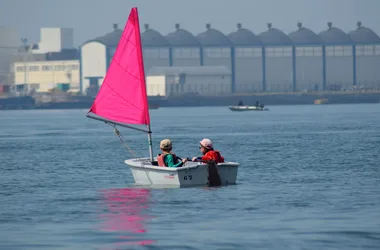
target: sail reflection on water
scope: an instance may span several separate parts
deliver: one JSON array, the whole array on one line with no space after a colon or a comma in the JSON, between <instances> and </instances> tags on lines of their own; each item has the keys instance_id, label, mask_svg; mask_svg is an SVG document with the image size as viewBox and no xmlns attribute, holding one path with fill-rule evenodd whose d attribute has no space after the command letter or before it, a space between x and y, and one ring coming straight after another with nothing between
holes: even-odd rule
<instances>
[{"instance_id":1,"label":"sail reflection on water","mask_svg":"<svg viewBox=\"0 0 380 250\"><path fill-rule=\"evenodd\" d=\"M147 231L144 225L151 216L143 214L144 210L149 207L150 197L150 189L134 188L123 188L121 189L114 189L102 190L101 192L104 198L105 205L102 217L103 222L102 227L103 231L116 233L120 235L117 245L145 245L154 243L155 241L146 239L145 234ZM123 238L126 241L121 242Z\"/></svg>"}]
</instances>

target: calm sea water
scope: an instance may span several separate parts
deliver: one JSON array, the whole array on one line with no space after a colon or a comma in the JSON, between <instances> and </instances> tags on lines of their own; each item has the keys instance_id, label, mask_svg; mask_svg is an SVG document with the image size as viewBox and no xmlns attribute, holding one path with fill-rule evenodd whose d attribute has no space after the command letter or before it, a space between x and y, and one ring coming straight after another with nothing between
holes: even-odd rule
<instances>
[{"instance_id":1,"label":"calm sea water","mask_svg":"<svg viewBox=\"0 0 380 250\"><path fill-rule=\"evenodd\" d=\"M153 138L156 155L160 140L167 137L172 139L175 153L182 157L199 155L198 142L204 137L209 137L228 160L240 162L237 185L218 188L192 188L152 189L135 186L129 168L122 162L131 156L121 145L110 126L84 117L86 110L0 111L0 249L164 249L380 249L380 104L364 105L273 106L269 112L231 112L226 107L162 108L151 111ZM126 129L120 129L127 144L140 156L148 156L147 139L145 134Z\"/></svg>"}]
</instances>

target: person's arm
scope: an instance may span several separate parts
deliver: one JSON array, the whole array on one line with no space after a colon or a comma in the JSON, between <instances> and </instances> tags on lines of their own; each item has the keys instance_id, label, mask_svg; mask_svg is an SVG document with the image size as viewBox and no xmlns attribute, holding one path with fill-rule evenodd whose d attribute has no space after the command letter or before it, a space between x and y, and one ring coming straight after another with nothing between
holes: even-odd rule
<instances>
[{"instance_id":1,"label":"person's arm","mask_svg":"<svg viewBox=\"0 0 380 250\"><path fill-rule=\"evenodd\" d=\"M180 162L175 164L174 162L174 158L173 155L169 154L168 153L165 157L165 162L166 166L174 168L179 167L183 165L183 163L181 160Z\"/></svg>"},{"instance_id":2,"label":"person's arm","mask_svg":"<svg viewBox=\"0 0 380 250\"><path fill-rule=\"evenodd\" d=\"M198 162L202 160L202 157L193 157L191 160L194 162Z\"/></svg>"}]
</instances>

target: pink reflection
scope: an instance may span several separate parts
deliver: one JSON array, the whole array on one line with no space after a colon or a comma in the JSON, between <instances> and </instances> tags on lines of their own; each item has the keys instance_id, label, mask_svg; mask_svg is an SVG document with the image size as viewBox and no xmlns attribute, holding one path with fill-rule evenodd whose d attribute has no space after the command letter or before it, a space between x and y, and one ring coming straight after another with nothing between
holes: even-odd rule
<instances>
[{"instance_id":1,"label":"pink reflection","mask_svg":"<svg viewBox=\"0 0 380 250\"><path fill-rule=\"evenodd\" d=\"M121 244L124 245L145 245L154 243L154 240L136 240L136 237L141 236L146 233L146 229L144 227L144 222L152 216L142 214L144 210L149 207L150 189L134 188L124 188L122 189L110 189L101 191L104 197L106 211L101 216L104 221L102 224L102 230L109 232L127 232L129 235L123 235L118 239L125 239L125 242L118 241L117 245Z\"/></svg>"}]
</instances>

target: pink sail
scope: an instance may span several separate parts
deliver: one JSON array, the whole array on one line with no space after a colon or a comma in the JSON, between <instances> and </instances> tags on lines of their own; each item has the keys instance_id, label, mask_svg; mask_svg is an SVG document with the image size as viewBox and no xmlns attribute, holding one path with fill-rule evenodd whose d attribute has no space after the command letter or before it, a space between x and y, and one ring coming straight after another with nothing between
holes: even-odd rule
<instances>
[{"instance_id":1,"label":"pink sail","mask_svg":"<svg viewBox=\"0 0 380 250\"><path fill-rule=\"evenodd\" d=\"M107 73L93 104L89 111L97 115L112 121L129 124L150 124L149 110L147 97L142 49L140 33L139 21L137 8L132 8L127 22Z\"/></svg>"}]
</instances>

